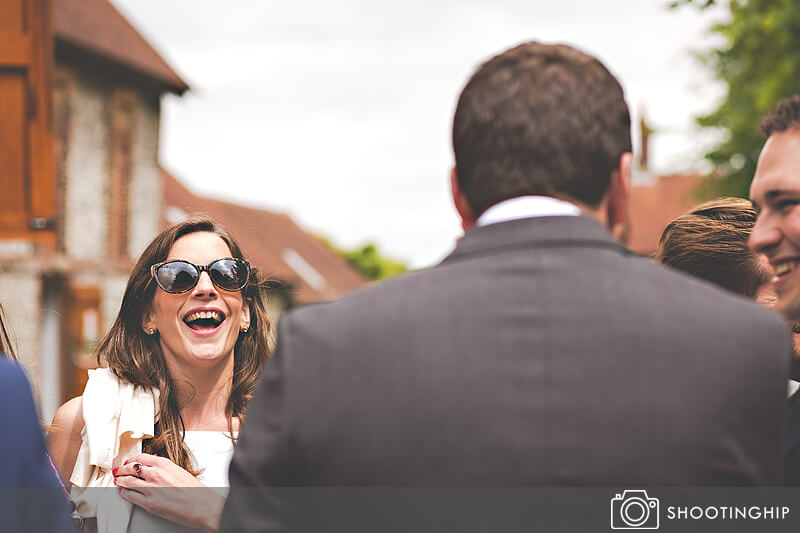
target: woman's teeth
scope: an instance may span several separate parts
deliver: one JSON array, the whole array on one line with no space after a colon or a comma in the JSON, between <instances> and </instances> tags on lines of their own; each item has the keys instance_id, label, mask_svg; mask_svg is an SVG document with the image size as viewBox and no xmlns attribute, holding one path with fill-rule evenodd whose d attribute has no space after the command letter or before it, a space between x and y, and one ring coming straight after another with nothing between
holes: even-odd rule
<instances>
[{"instance_id":1,"label":"woman's teeth","mask_svg":"<svg viewBox=\"0 0 800 533\"><path fill-rule=\"evenodd\" d=\"M208 330L218 328L225 318L223 313L211 310L213 311L199 311L191 313L184 318L184 322L192 329L197 330Z\"/></svg>"},{"instance_id":2,"label":"woman's teeth","mask_svg":"<svg viewBox=\"0 0 800 533\"><path fill-rule=\"evenodd\" d=\"M201 311L190 314L184 319L189 322L201 319L212 319L218 322L222 322L222 317L220 313L216 311Z\"/></svg>"}]
</instances>

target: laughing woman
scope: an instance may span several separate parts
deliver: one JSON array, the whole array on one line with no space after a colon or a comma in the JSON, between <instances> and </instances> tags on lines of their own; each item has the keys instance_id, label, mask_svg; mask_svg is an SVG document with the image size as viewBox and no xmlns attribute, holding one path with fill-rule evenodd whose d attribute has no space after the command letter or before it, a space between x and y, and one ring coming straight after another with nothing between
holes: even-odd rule
<instances>
[{"instance_id":1,"label":"laughing woman","mask_svg":"<svg viewBox=\"0 0 800 533\"><path fill-rule=\"evenodd\" d=\"M193 218L165 229L145 250L132 271L116 321L95 352L99 362L108 366L91 372L84 394L64 404L55 415L48 438L51 452L61 475L72 484L71 494L87 530L112 531L178 531L183 526L216 530L224 501L228 465L248 401L269 352L270 325L262 297L263 282L246 261L241 250L229 233L207 218ZM84 490L104 486L107 490Z\"/></svg>"}]
</instances>

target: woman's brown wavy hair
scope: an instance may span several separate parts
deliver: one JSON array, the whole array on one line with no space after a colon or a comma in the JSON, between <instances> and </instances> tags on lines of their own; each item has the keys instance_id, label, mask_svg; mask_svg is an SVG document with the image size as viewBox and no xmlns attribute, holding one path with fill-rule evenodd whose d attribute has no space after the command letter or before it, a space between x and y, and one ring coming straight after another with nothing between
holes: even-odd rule
<instances>
[{"instance_id":1,"label":"woman's brown wavy hair","mask_svg":"<svg viewBox=\"0 0 800 533\"><path fill-rule=\"evenodd\" d=\"M166 457L196 476L199 472L192 463L192 457L183 440L185 429L174 383L169 374L160 346L158 334L150 336L143 331L142 318L145 311L152 303L157 286L151 276L151 265L166 260L173 245L180 237L197 232L210 232L219 236L228 246L233 257L246 260L241 248L228 231L209 218L202 216L196 216L168 227L150 243L141 255L133 269L126 288L119 313L112 327L97 347L95 354L100 365L104 360L116 376L136 386L147 388L157 388L160 392L158 416L153 438L144 441L143 452ZM232 385L225 409L229 430L232 434L234 417L242 421L259 375L271 349L270 340L271 327L264 301L267 281L257 269L252 266L249 283L242 291L243 298L250 308L250 324L247 332L240 332L234 350L234 365Z\"/></svg>"}]
</instances>

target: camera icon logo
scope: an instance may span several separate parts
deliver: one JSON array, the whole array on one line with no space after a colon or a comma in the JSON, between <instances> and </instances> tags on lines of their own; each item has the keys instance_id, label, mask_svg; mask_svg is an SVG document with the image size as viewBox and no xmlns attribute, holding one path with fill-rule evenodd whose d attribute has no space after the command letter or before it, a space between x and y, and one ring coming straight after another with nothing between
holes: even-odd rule
<instances>
[{"instance_id":1,"label":"camera icon logo","mask_svg":"<svg viewBox=\"0 0 800 533\"><path fill-rule=\"evenodd\" d=\"M645 490L626 490L621 494L617 494L611 500L611 529L617 530L634 529L658 529L660 505L658 498L650 498Z\"/></svg>"}]
</instances>

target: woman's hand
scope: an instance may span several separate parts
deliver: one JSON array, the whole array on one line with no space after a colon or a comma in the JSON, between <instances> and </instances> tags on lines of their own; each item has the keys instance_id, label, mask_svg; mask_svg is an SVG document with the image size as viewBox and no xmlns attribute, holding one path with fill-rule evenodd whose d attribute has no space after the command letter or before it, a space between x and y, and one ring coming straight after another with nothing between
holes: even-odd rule
<instances>
[{"instance_id":1,"label":"woman's hand","mask_svg":"<svg viewBox=\"0 0 800 533\"><path fill-rule=\"evenodd\" d=\"M209 531L217 531L225 499L225 497L205 486L187 471L181 468L168 459L143 453L130 459L121 467L114 469L114 481L123 499L141 507L151 513L171 521L197 528L201 527Z\"/></svg>"}]
</instances>

